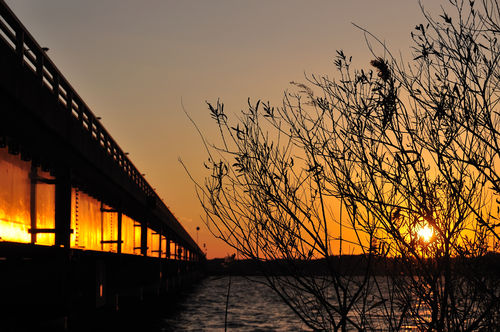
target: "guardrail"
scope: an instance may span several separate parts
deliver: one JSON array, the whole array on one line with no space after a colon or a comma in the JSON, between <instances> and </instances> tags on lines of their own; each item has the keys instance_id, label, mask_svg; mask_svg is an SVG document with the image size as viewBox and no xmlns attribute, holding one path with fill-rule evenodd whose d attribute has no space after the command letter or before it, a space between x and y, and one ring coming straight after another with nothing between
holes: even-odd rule
<instances>
[{"instance_id":1,"label":"guardrail","mask_svg":"<svg viewBox=\"0 0 500 332\"><path fill-rule=\"evenodd\" d=\"M43 87L47 89L54 97L81 126L100 147L119 167L125 174L144 194L149 200L154 199L156 207L166 214L175 218L158 195L118 145L93 113L47 55L46 50L39 45L6 4L4 0L0 0L0 38L5 41L16 55L22 65L32 71ZM191 238L179 223L181 229L176 229Z\"/></svg>"},{"instance_id":2,"label":"guardrail","mask_svg":"<svg viewBox=\"0 0 500 332\"><path fill-rule=\"evenodd\" d=\"M118 145L113 139L82 99L65 78L46 54L45 50L40 46L14 15L9 8L5 5L4 1L0 1L0 35L11 47L21 62L29 68L36 76L40 81L55 97L81 125L101 147L121 168L136 185L148 196L157 196L152 188Z\"/></svg>"}]
</instances>

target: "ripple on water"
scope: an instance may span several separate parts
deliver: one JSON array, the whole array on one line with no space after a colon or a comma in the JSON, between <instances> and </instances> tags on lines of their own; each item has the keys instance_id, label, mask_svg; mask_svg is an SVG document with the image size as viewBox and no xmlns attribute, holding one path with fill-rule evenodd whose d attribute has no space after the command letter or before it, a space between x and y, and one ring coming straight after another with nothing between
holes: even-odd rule
<instances>
[{"instance_id":1,"label":"ripple on water","mask_svg":"<svg viewBox=\"0 0 500 332\"><path fill-rule=\"evenodd\" d=\"M228 317L227 326L229 331L300 331L304 328L303 324L285 304L265 285L253 282L243 277L232 277L228 309ZM229 278L225 277L220 278L207 278L181 300L177 308L176 313L164 320L166 327L163 328L167 331L219 331L224 330L227 289Z\"/></svg>"}]
</instances>

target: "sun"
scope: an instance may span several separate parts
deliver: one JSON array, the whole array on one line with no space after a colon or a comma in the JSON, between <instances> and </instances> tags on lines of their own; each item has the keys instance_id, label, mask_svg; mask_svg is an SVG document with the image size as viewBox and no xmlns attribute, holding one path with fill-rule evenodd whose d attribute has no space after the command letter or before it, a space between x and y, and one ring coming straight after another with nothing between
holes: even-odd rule
<instances>
[{"instance_id":1,"label":"sun","mask_svg":"<svg viewBox=\"0 0 500 332\"><path fill-rule=\"evenodd\" d=\"M424 241L425 242L429 242L431 239L434 233L432 228L427 225L425 225L421 227L420 228L417 232L418 237Z\"/></svg>"}]
</instances>

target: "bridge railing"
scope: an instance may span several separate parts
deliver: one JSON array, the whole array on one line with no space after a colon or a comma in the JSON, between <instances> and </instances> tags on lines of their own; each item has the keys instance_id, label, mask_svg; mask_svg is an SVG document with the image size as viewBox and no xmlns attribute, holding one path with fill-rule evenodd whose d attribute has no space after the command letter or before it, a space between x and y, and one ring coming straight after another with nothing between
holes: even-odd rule
<instances>
[{"instance_id":1,"label":"bridge railing","mask_svg":"<svg viewBox=\"0 0 500 332\"><path fill-rule=\"evenodd\" d=\"M80 122L81 126L123 170L134 183L148 196L156 196L154 191L134 165L110 135L78 94L64 77L46 54L46 49L41 47L5 5L2 0L0 3L0 35L12 48L17 55L20 61L35 74L40 81L68 111L72 116Z\"/></svg>"},{"instance_id":2,"label":"bridge railing","mask_svg":"<svg viewBox=\"0 0 500 332\"><path fill-rule=\"evenodd\" d=\"M47 49L41 47L8 7L3 0L0 0L0 38L6 42L17 56L21 64L32 71L41 84L52 93L56 101L60 103L74 119L80 123L81 127L121 169L130 180L150 199L154 199L156 207L166 214L173 217L170 211L146 180L111 136L86 104L46 54ZM176 231L187 234L180 224Z\"/></svg>"}]
</instances>

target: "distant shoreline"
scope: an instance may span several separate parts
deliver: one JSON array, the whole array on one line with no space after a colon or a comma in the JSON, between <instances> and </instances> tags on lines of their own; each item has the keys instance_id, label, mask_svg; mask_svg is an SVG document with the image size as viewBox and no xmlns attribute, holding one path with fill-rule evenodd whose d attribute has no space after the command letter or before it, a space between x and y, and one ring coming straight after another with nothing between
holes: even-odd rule
<instances>
[{"instance_id":1,"label":"distant shoreline","mask_svg":"<svg viewBox=\"0 0 500 332\"><path fill-rule=\"evenodd\" d=\"M330 256L328 264L325 258L313 260L277 260L257 262L249 259L239 260L235 260L228 263L222 258L209 259L205 263L205 271L207 275L214 276L230 275L241 276L262 276L266 274L271 275L292 275L296 273L303 275L329 275L329 268L333 269L344 275L366 275L367 260L366 256L360 255L345 255L339 260L338 256ZM459 258L453 259L453 265L457 268L481 270L485 275L500 276L500 253L495 253L491 252L482 257L476 258ZM373 257L371 264L371 274L380 276L384 275L405 274L402 268L402 264L398 264L398 259L393 258Z\"/></svg>"}]
</instances>

